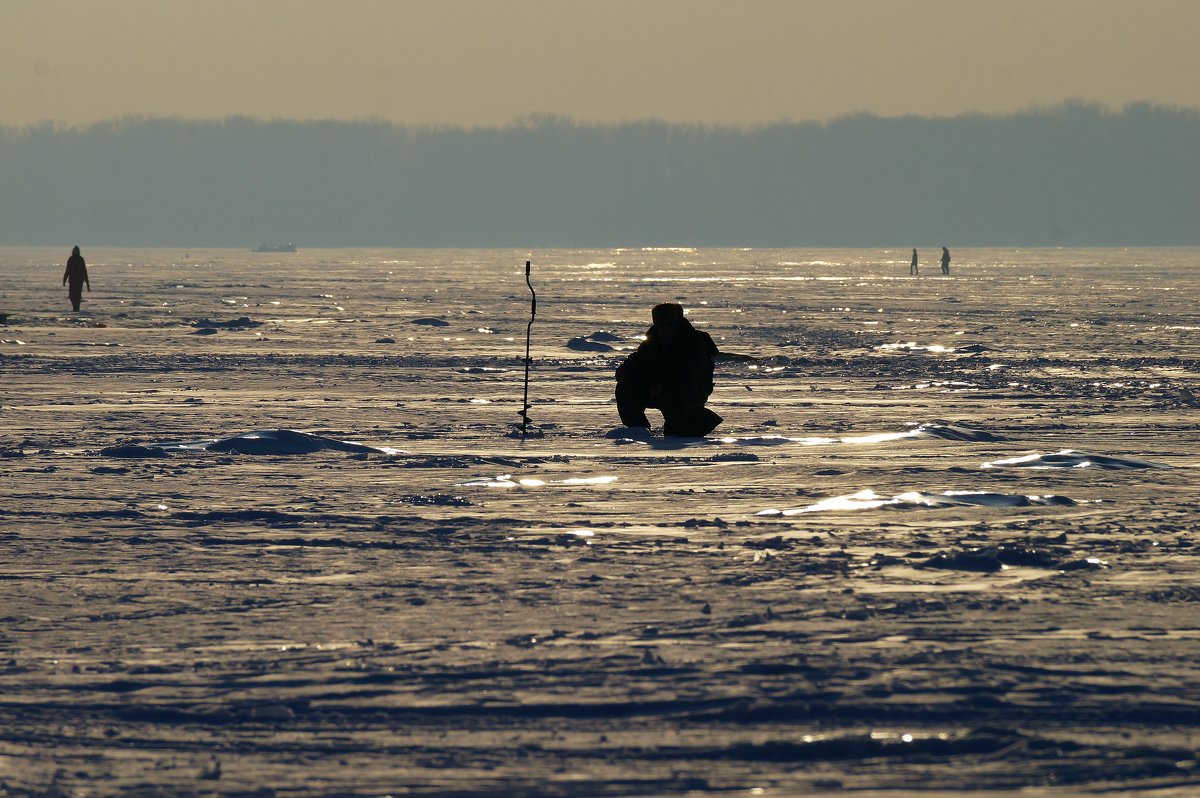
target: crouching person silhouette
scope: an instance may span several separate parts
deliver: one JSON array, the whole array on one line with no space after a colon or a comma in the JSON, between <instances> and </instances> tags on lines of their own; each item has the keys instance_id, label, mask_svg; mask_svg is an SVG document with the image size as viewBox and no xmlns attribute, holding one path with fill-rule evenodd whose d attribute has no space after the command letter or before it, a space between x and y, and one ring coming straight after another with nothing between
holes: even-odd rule
<instances>
[{"instance_id":1,"label":"crouching person silhouette","mask_svg":"<svg viewBox=\"0 0 1200 798\"><path fill-rule=\"evenodd\" d=\"M647 332L645 341L616 369L616 399L621 420L624 426L650 428L645 412L649 408L660 409L664 419L664 436L701 437L712 431L724 419L704 406L713 389L714 358L719 351L709 334L695 329L685 318L682 306L665 302L652 309L653 324Z\"/></svg>"}]
</instances>

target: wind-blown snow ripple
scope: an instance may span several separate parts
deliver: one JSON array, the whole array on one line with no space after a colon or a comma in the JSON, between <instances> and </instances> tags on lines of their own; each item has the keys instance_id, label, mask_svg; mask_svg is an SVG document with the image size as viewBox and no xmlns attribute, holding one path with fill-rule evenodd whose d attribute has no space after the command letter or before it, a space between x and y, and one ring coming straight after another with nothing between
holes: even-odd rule
<instances>
[{"instance_id":1,"label":"wind-blown snow ripple","mask_svg":"<svg viewBox=\"0 0 1200 798\"><path fill-rule=\"evenodd\" d=\"M985 469L1008 468L1057 469L1094 467L1106 470L1137 469L1170 469L1169 465L1132 458L1117 457L1066 449L1057 452L1045 454L1038 453L1012 458L985 462L981 467Z\"/></svg>"},{"instance_id":2,"label":"wind-blown snow ripple","mask_svg":"<svg viewBox=\"0 0 1200 798\"><path fill-rule=\"evenodd\" d=\"M225 438L205 439L187 442L167 442L152 444L148 447L169 451L199 450L254 455L288 455L309 454L322 451L339 451L359 453L398 454L399 450L382 447L369 446L355 442L343 441L320 435L287 429L272 429L255 431Z\"/></svg>"},{"instance_id":3,"label":"wind-blown snow ripple","mask_svg":"<svg viewBox=\"0 0 1200 798\"><path fill-rule=\"evenodd\" d=\"M870 488L856 493L828 498L809 506L787 510L768 509L758 512L758 516L789 516L812 512L872 510L882 508L908 509L925 508L974 507L980 506L997 508L1059 505L1064 506L1076 505L1075 501L1065 496L1049 495L1028 495L962 491L948 491L938 494L916 491L906 492L890 497L882 496Z\"/></svg>"},{"instance_id":4,"label":"wind-blown snow ripple","mask_svg":"<svg viewBox=\"0 0 1200 798\"><path fill-rule=\"evenodd\" d=\"M510 474L503 474L492 478L485 478L456 483L460 487L498 487L502 488L521 487L572 486L606 485L617 481L619 477L613 476L580 477L549 481L538 478L515 478Z\"/></svg>"}]
</instances>

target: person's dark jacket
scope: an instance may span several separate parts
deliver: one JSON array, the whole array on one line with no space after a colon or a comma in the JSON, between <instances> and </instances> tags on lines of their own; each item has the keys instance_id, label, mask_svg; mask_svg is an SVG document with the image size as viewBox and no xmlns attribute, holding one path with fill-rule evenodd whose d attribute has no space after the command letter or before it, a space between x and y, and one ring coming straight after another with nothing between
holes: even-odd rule
<instances>
[{"instance_id":1,"label":"person's dark jacket","mask_svg":"<svg viewBox=\"0 0 1200 798\"><path fill-rule=\"evenodd\" d=\"M685 318L674 324L675 333L671 341L655 324L648 330L646 340L617 368L617 382L633 385L645 396L647 407L689 409L702 407L713 391L714 359L719 350L708 333L695 329Z\"/></svg>"},{"instance_id":2,"label":"person's dark jacket","mask_svg":"<svg viewBox=\"0 0 1200 798\"><path fill-rule=\"evenodd\" d=\"M78 254L72 254L67 261L66 268L63 278L63 284L70 283L71 287L78 288L86 283L90 286L90 282L84 258Z\"/></svg>"}]
</instances>

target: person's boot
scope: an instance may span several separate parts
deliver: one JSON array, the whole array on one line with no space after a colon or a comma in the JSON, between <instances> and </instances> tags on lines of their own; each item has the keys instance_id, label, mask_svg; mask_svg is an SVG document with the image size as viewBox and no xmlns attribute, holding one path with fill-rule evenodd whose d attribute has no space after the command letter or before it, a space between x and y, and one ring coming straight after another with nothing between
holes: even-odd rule
<instances>
[{"instance_id":1,"label":"person's boot","mask_svg":"<svg viewBox=\"0 0 1200 798\"><path fill-rule=\"evenodd\" d=\"M703 437L714 430L724 419L720 416L706 407L699 407L687 411L679 415L673 414L669 417L664 413L664 435L671 437Z\"/></svg>"}]
</instances>

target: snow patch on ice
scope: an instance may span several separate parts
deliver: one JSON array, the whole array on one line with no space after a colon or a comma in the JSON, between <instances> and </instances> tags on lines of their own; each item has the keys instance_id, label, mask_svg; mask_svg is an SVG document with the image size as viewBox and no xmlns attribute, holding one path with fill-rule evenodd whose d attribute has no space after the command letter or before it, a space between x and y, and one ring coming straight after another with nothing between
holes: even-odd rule
<instances>
[{"instance_id":1,"label":"snow patch on ice","mask_svg":"<svg viewBox=\"0 0 1200 798\"><path fill-rule=\"evenodd\" d=\"M614 347L606 343L595 341L582 337L576 337L571 339L567 342L566 347L574 351L599 352L610 352L614 351Z\"/></svg>"},{"instance_id":2,"label":"snow patch on ice","mask_svg":"<svg viewBox=\"0 0 1200 798\"><path fill-rule=\"evenodd\" d=\"M322 451L339 451L359 453L402 454L401 450L384 447L369 446L355 442L339 440L316 434L286 429L272 429L255 431L225 438L215 438L184 442L166 442L151 444L151 448L167 451L179 451L183 450L225 452L252 455L290 455L309 454Z\"/></svg>"},{"instance_id":3,"label":"snow patch on ice","mask_svg":"<svg viewBox=\"0 0 1200 798\"><path fill-rule=\"evenodd\" d=\"M968 344L951 347L939 344L920 345L913 341L883 344L874 348L883 351L900 351L912 353L948 354L957 353L978 354L992 350L981 344Z\"/></svg>"}]
</instances>

